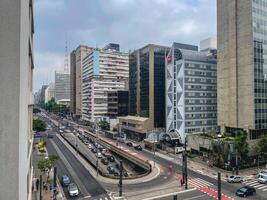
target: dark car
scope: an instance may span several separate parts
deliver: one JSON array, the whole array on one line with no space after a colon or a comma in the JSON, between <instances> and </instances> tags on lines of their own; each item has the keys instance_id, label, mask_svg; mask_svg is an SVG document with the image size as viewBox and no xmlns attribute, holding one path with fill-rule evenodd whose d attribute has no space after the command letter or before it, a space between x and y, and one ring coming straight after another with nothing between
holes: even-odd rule
<instances>
[{"instance_id":1,"label":"dark car","mask_svg":"<svg viewBox=\"0 0 267 200\"><path fill-rule=\"evenodd\" d=\"M102 158L101 161L104 165L107 165L109 163L107 158Z\"/></svg>"},{"instance_id":2,"label":"dark car","mask_svg":"<svg viewBox=\"0 0 267 200\"><path fill-rule=\"evenodd\" d=\"M69 177L67 175L63 175L61 179L62 185L64 186L68 186L70 183L71 182Z\"/></svg>"},{"instance_id":3,"label":"dark car","mask_svg":"<svg viewBox=\"0 0 267 200\"><path fill-rule=\"evenodd\" d=\"M110 162L114 162L115 160L116 159L112 156L111 155L107 156L107 157Z\"/></svg>"},{"instance_id":4,"label":"dark car","mask_svg":"<svg viewBox=\"0 0 267 200\"><path fill-rule=\"evenodd\" d=\"M113 171L114 176L119 176L120 174L119 170L115 169L114 168L114 173Z\"/></svg>"},{"instance_id":5,"label":"dark car","mask_svg":"<svg viewBox=\"0 0 267 200\"><path fill-rule=\"evenodd\" d=\"M134 148L139 151L142 151L142 149L141 145L136 145Z\"/></svg>"},{"instance_id":6,"label":"dark car","mask_svg":"<svg viewBox=\"0 0 267 200\"><path fill-rule=\"evenodd\" d=\"M92 153L97 153L97 149L95 148L93 148L91 149Z\"/></svg>"},{"instance_id":7,"label":"dark car","mask_svg":"<svg viewBox=\"0 0 267 200\"><path fill-rule=\"evenodd\" d=\"M49 133L47 137L49 138L53 138L53 134Z\"/></svg>"},{"instance_id":8,"label":"dark car","mask_svg":"<svg viewBox=\"0 0 267 200\"><path fill-rule=\"evenodd\" d=\"M108 172L111 174L113 174L115 172L115 168L111 165L110 164L107 168Z\"/></svg>"},{"instance_id":9,"label":"dark car","mask_svg":"<svg viewBox=\"0 0 267 200\"><path fill-rule=\"evenodd\" d=\"M246 197L252 195L254 195L256 192L255 188L249 186L245 186L241 188L236 191L236 195L240 197Z\"/></svg>"},{"instance_id":10,"label":"dark car","mask_svg":"<svg viewBox=\"0 0 267 200\"><path fill-rule=\"evenodd\" d=\"M133 145L133 143L131 142L126 142L126 145L130 147L134 146Z\"/></svg>"}]
</instances>

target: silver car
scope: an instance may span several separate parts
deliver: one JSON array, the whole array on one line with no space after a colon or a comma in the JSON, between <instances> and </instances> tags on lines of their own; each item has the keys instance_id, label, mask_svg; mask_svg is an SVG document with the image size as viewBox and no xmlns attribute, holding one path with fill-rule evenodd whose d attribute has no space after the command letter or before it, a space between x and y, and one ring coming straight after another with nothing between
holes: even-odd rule
<instances>
[{"instance_id":1,"label":"silver car","mask_svg":"<svg viewBox=\"0 0 267 200\"><path fill-rule=\"evenodd\" d=\"M227 182L232 183L241 183L243 180L244 179L240 176L236 175L232 175L227 178Z\"/></svg>"},{"instance_id":2,"label":"silver car","mask_svg":"<svg viewBox=\"0 0 267 200\"><path fill-rule=\"evenodd\" d=\"M74 183L70 183L68 186L68 190L69 194L71 197L78 196L79 195L79 191L77 185Z\"/></svg>"}]
</instances>

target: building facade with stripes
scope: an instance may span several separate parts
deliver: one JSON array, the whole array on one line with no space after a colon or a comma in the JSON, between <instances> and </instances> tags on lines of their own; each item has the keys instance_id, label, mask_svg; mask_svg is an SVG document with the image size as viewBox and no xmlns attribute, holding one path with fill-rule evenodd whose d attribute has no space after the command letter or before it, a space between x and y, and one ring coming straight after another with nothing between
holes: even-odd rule
<instances>
[{"instance_id":1,"label":"building facade with stripes","mask_svg":"<svg viewBox=\"0 0 267 200\"><path fill-rule=\"evenodd\" d=\"M166 59L166 116L166 131L169 132L174 131L178 133L180 142L183 143L187 134L203 132L204 131L211 131L216 129L217 121L217 101L216 94L217 96L216 79L216 49L212 53L210 50L204 51L198 51L198 47L189 45L184 46L178 43L174 43Z\"/></svg>"},{"instance_id":2,"label":"building facade with stripes","mask_svg":"<svg viewBox=\"0 0 267 200\"><path fill-rule=\"evenodd\" d=\"M96 119L103 116L107 116L108 112L108 99L107 93L112 91L123 90L128 89L129 65L129 57L127 53L120 52L115 49L95 49L90 53L83 59L82 66L82 119L86 121L95 122Z\"/></svg>"}]
</instances>

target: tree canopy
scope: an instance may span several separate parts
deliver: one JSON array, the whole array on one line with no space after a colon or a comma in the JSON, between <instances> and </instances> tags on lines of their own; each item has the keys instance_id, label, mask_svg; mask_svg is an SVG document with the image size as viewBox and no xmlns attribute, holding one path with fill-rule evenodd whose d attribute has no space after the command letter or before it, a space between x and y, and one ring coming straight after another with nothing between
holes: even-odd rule
<instances>
[{"instance_id":1,"label":"tree canopy","mask_svg":"<svg viewBox=\"0 0 267 200\"><path fill-rule=\"evenodd\" d=\"M46 122L42 120L38 119L34 119L33 122L33 130L37 132L45 131L47 126Z\"/></svg>"},{"instance_id":2,"label":"tree canopy","mask_svg":"<svg viewBox=\"0 0 267 200\"><path fill-rule=\"evenodd\" d=\"M106 122L108 121L102 120L98 122L98 126L103 130L109 130L110 128L110 123Z\"/></svg>"}]
</instances>

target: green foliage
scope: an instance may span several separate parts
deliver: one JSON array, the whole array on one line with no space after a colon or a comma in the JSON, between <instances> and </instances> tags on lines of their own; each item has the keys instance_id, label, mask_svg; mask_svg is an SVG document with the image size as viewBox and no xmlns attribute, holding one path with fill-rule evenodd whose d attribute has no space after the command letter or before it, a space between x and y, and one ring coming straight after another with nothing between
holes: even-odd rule
<instances>
[{"instance_id":1,"label":"green foliage","mask_svg":"<svg viewBox=\"0 0 267 200\"><path fill-rule=\"evenodd\" d=\"M54 98L51 99L51 100L47 102L44 106L44 109L49 112L52 112L56 114L61 114L65 115L70 113L70 109L69 106L65 105L58 104L56 103Z\"/></svg>"},{"instance_id":2,"label":"green foliage","mask_svg":"<svg viewBox=\"0 0 267 200\"><path fill-rule=\"evenodd\" d=\"M258 154L267 153L267 136L263 136L254 147L255 152Z\"/></svg>"},{"instance_id":3,"label":"green foliage","mask_svg":"<svg viewBox=\"0 0 267 200\"><path fill-rule=\"evenodd\" d=\"M50 172L52 168L56 165L56 161L60 158L59 157L55 155L51 155L49 156L47 157L49 158L45 158L39 161L38 164L38 169L39 169L43 172L48 171Z\"/></svg>"},{"instance_id":4,"label":"green foliage","mask_svg":"<svg viewBox=\"0 0 267 200\"><path fill-rule=\"evenodd\" d=\"M237 130L236 135L234 139L234 146L237 153L241 160L245 160L247 158L249 150L249 147L247 141L247 132L245 131L238 131Z\"/></svg>"},{"instance_id":5,"label":"green foliage","mask_svg":"<svg viewBox=\"0 0 267 200\"><path fill-rule=\"evenodd\" d=\"M41 110L37 108L33 108L33 113L37 113L41 112Z\"/></svg>"},{"instance_id":6,"label":"green foliage","mask_svg":"<svg viewBox=\"0 0 267 200\"><path fill-rule=\"evenodd\" d=\"M212 143L212 153L214 157L214 161L216 164L216 166L223 167L224 163L224 162L228 157L230 153L230 144L228 142L224 142L226 141L219 139L221 140L213 140Z\"/></svg>"},{"instance_id":7,"label":"green foliage","mask_svg":"<svg viewBox=\"0 0 267 200\"><path fill-rule=\"evenodd\" d=\"M98 126L102 129L100 130L109 130L110 128L110 124L106 121L102 120L98 122Z\"/></svg>"},{"instance_id":8,"label":"green foliage","mask_svg":"<svg viewBox=\"0 0 267 200\"><path fill-rule=\"evenodd\" d=\"M47 126L46 122L42 120L38 119L34 119L33 122L33 130L37 132L45 131Z\"/></svg>"}]
</instances>

